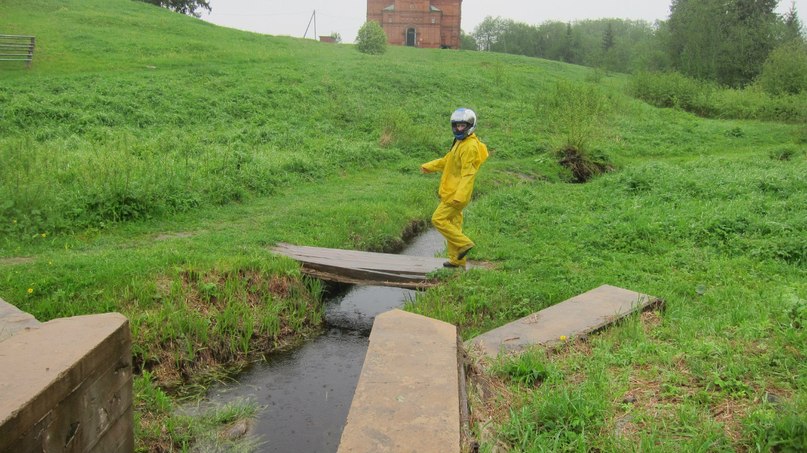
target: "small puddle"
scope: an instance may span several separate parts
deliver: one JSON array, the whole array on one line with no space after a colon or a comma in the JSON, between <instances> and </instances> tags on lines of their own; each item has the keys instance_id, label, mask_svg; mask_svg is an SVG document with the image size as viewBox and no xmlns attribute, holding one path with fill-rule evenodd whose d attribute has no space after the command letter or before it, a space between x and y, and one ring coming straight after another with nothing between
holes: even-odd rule
<instances>
[{"instance_id":1,"label":"small puddle","mask_svg":"<svg viewBox=\"0 0 807 453\"><path fill-rule=\"evenodd\" d=\"M321 335L292 350L272 355L266 362L256 364L236 378L237 384L212 387L207 396L209 402L217 405L239 400L253 401L262 408L251 424L249 434L260 442L260 451L283 452L336 452L369 344L368 338L375 316L391 309L397 308L415 297L415 290L373 286L353 286L344 294L325 301L325 329ZM416 256L432 256L444 250L445 244L443 237L434 229L430 229L416 238L401 254Z\"/></svg>"}]
</instances>

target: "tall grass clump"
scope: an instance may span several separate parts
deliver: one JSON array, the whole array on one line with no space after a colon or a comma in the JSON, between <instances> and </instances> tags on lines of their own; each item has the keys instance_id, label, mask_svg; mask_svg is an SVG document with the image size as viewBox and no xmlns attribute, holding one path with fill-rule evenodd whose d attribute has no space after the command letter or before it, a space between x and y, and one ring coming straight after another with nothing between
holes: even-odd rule
<instances>
[{"instance_id":1,"label":"tall grass clump","mask_svg":"<svg viewBox=\"0 0 807 453\"><path fill-rule=\"evenodd\" d=\"M380 129L379 145L385 149L397 149L408 155L417 156L422 159L427 159L435 149L443 148L445 134L438 130L432 124L418 124L412 114L399 107L383 109L379 117L378 131Z\"/></svg>"},{"instance_id":2,"label":"tall grass clump","mask_svg":"<svg viewBox=\"0 0 807 453\"><path fill-rule=\"evenodd\" d=\"M184 414L174 410L172 398L159 387L157 378L151 372L146 371L134 378L133 387L135 412L134 416L135 444L135 451L186 451L190 450L207 451L252 452L258 450L255 440L235 439L228 439L219 434L224 428L237 422L252 419L260 409L254 402L236 401L221 407L199 408L194 415L187 409Z\"/></svg>"},{"instance_id":3,"label":"tall grass clump","mask_svg":"<svg viewBox=\"0 0 807 453\"><path fill-rule=\"evenodd\" d=\"M510 357L502 361L495 364L491 371L503 377L507 377L514 382L527 387L538 387L554 373L557 373L545 352L539 349L533 349L515 357Z\"/></svg>"},{"instance_id":4,"label":"tall grass clump","mask_svg":"<svg viewBox=\"0 0 807 453\"><path fill-rule=\"evenodd\" d=\"M0 141L0 157L6 164L0 170L0 178L9 183L0 185L0 215L13 221L1 224L0 232L21 235L104 227L116 223L145 219L183 212L205 205L219 205L243 200L250 195L268 194L297 175L316 171L317 166L309 161L296 170L294 157L273 155L255 147L234 143L228 146L212 143L197 135L164 133L145 139L124 131L109 131L109 137L100 141L74 136L39 143L29 135Z\"/></svg>"},{"instance_id":5,"label":"tall grass clump","mask_svg":"<svg viewBox=\"0 0 807 453\"><path fill-rule=\"evenodd\" d=\"M511 449L518 451L587 451L602 428L608 406L608 400L606 395L604 382L590 379L579 385L573 385L556 378L531 395L526 397L528 401L521 407L512 409L509 421L501 429L501 437Z\"/></svg>"},{"instance_id":6,"label":"tall grass clump","mask_svg":"<svg viewBox=\"0 0 807 453\"><path fill-rule=\"evenodd\" d=\"M206 270L188 266L179 270L172 276L161 278L160 288L150 301L127 308L132 326L134 363L137 370L153 372L164 386L175 387L189 383L203 383L210 378L204 371L226 364L239 364L254 350L272 350L282 344L290 334L319 325L321 318L320 300L322 287L316 282L276 273L272 267L256 263L252 265L238 264L231 268L232 264Z\"/></svg>"},{"instance_id":7,"label":"tall grass clump","mask_svg":"<svg viewBox=\"0 0 807 453\"><path fill-rule=\"evenodd\" d=\"M609 157L595 147L607 137L616 101L614 96L607 94L598 87L592 84L561 81L556 83L552 89L544 90L536 97L535 106L538 118L556 138L555 150L559 163L570 170L573 182L587 182L591 177L612 169Z\"/></svg>"}]
</instances>

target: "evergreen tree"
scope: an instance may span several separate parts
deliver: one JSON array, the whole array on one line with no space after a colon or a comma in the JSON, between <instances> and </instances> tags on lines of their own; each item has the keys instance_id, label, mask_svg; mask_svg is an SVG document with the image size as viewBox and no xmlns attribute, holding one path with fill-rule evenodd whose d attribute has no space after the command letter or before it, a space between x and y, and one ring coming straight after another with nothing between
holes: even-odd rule
<instances>
[{"instance_id":1,"label":"evergreen tree","mask_svg":"<svg viewBox=\"0 0 807 453\"><path fill-rule=\"evenodd\" d=\"M796 10L795 3L791 3L791 6L787 13L783 16L783 25L782 42L787 42L798 39L799 40L804 40L803 27Z\"/></svg>"},{"instance_id":2,"label":"evergreen tree","mask_svg":"<svg viewBox=\"0 0 807 453\"><path fill-rule=\"evenodd\" d=\"M574 64L580 63L579 56L579 42L576 37L571 23L567 23L566 34L562 46L562 50L561 61Z\"/></svg>"},{"instance_id":3,"label":"evergreen tree","mask_svg":"<svg viewBox=\"0 0 807 453\"><path fill-rule=\"evenodd\" d=\"M608 22L605 32L603 34L603 40L602 47L603 51L607 53L610 50L614 47L614 35L612 23Z\"/></svg>"}]
</instances>

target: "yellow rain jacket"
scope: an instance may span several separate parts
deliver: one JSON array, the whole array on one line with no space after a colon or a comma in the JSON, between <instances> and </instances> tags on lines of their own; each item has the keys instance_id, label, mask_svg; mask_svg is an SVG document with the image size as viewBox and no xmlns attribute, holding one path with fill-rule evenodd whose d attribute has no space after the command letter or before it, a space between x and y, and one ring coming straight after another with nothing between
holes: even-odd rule
<instances>
[{"instance_id":1,"label":"yellow rain jacket","mask_svg":"<svg viewBox=\"0 0 807 453\"><path fill-rule=\"evenodd\" d=\"M476 174L489 155L487 146L479 140L474 133L462 140L456 141L449 152L444 157L428 162L421 166L429 172L441 171L442 173L439 189L439 195L442 202L456 204L463 206L467 205L471 198Z\"/></svg>"}]
</instances>

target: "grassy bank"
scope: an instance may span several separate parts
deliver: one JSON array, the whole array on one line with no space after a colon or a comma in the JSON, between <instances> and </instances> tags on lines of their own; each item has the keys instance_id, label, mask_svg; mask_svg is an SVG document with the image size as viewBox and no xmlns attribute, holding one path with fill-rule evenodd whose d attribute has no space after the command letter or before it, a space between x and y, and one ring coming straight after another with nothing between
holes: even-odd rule
<instances>
[{"instance_id":1,"label":"grassy bank","mask_svg":"<svg viewBox=\"0 0 807 453\"><path fill-rule=\"evenodd\" d=\"M211 428L254 413L252 408L235 408L201 421L174 414L175 397L196 393L222 373L311 335L321 323L322 283L302 278L296 263L271 255L268 247L277 242L391 252L428 220L435 203L436 178L418 174L418 164L442 154L451 143L445 120L457 105L473 107L480 116L479 134L493 151L477 182L477 198L467 210L466 228L477 244L471 258L495 262L495 269L452 275L442 285L419 295L406 309L457 324L464 339L606 283L664 298L666 310L638 316L586 340L573 339L557 351L535 350L475 376L494 392L474 396L472 412L482 451L603 450L769 451L803 448L807 430L805 380L807 304L807 165L802 126L769 122L704 120L682 112L651 107L625 95L623 78L594 76L588 69L532 59L483 53L392 48L381 58L360 54L350 47L226 30L134 1L4 1L0 13L13 24L8 33L37 34L38 52L32 69L0 66L0 297L41 319L120 310L132 321L139 450L157 451L190 446ZM608 172L579 185L556 153L571 141L607 162Z\"/></svg>"}]
</instances>

